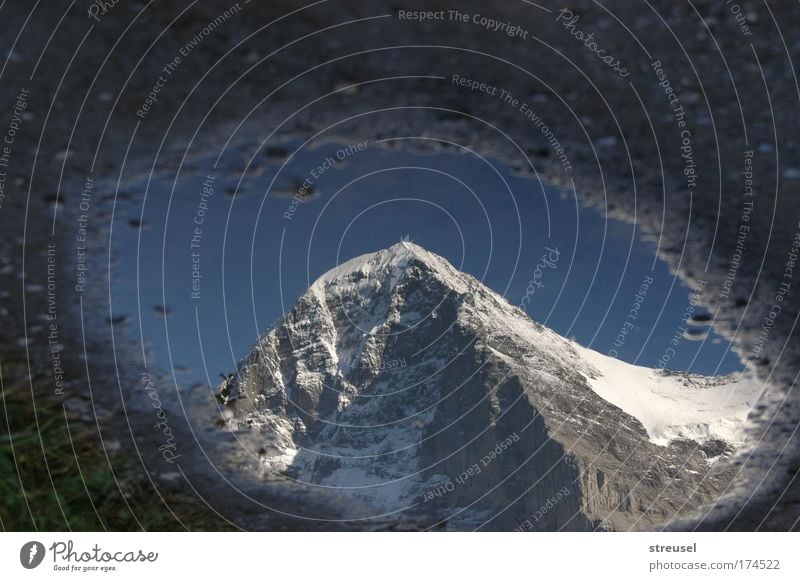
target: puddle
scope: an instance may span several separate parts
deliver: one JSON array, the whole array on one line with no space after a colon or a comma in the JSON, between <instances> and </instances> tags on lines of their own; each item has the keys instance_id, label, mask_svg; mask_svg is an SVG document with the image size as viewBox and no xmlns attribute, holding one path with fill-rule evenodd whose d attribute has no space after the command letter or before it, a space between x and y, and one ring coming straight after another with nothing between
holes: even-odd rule
<instances>
[{"instance_id":1,"label":"puddle","mask_svg":"<svg viewBox=\"0 0 800 581\"><path fill-rule=\"evenodd\" d=\"M597 210L578 206L575 195L514 174L508 166L454 150L421 153L389 141L346 145L326 142L291 155L299 143L283 143L263 149L240 183L239 178L248 158L243 151L232 151L214 167L215 159L195 160L173 186L173 179L156 178L125 189L115 203L112 236L112 317L149 348L149 366L171 371L178 386L216 386L261 335L283 314L319 275L351 257L391 246L406 238L448 259L552 329L602 353L639 365L712 375L744 369L729 342L711 330L712 315L694 303L704 290L686 288L656 256L657 242L646 240L637 226L607 217Z\"/></svg>"}]
</instances>

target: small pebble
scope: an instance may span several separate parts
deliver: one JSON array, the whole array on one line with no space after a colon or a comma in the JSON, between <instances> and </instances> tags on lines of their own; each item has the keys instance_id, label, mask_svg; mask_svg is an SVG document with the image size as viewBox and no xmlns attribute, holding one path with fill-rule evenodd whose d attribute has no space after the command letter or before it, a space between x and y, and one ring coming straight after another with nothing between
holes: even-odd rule
<instances>
[{"instance_id":1,"label":"small pebble","mask_svg":"<svg viewBox=\"0 0 800 581\"><path fill-rule=\"evenodd\" d=\"M617 143L617 137L613 136L605 136L598 139L595 142L598 147L614 147Z\"/></svg>"},{"instance_id":2,"label":"small pebble","mask_svg":"<svg viewBox=\"0 0 800 581\"><path fill-rule=\"evenodd\" d=\"M156 314L163 317L167 317L172 315L173 311L170 309L162 305L156 305L153 310L157 313Z\"/></svg>"}]
</instances>

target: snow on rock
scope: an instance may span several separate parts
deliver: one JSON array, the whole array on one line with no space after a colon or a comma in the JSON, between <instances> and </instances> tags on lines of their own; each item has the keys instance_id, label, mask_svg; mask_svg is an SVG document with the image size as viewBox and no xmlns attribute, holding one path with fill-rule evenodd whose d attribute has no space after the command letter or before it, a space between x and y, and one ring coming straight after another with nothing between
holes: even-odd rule
<instances>
[{"instance_id":1,"label":"snow on rock","mask_svg":"<svg viewBox=\"0 0 800 581\"><path fill-rule=\"evenodd\" d=\"M653 526L680 510L690 510L713 499L729 482L735 469L725 460L742 444L741 425L761 389L750 377L711 378L649 369L621 362L580 346L536 322L473 277L457 270L446 260L405 240L391 248L349 260L321 276L288 314L263 337L219 390L217 398L234 412L231 429L262 434L259 451L263 469L367 503L381 516L408 511L454 528L514 529L562 489L570 493L534 527L543 530L627 529Z\"/></svg>"},{"instance_id":2,"label":"snow on rock","mask_svg":"<svg viewBox=\"0 0 800 581\"><path fill-rule=\"evenodd\" d=\"M720 378L678 373L632 365L579 346L580 355L596 369L597 373L587 377L590 387L601 397L640 421L654 443L666 446L670 440L680 438L691 439L703 443L713 439L723 440L740 447L744 436L743 425L748 413L761 393L764 385L751 375L737 373Z\"/></svg>"}]
</instances>

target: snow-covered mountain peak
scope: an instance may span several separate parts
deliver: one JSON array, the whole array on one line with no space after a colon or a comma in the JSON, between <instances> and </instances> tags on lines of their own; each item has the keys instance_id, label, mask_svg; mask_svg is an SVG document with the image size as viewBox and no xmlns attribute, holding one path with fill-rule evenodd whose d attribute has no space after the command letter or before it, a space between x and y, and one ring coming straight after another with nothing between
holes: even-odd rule
<instances>
[{"instance_id":1,"label":"snow-covered mountain peak","mask_svg":"<svg viewBox=\"0 0 800 581\"><path fill-rule=\"evenodd\" d=\"M692 497L695 503L710 499L726 482L731 468L721 460L741 446L742 423L759 390L756 382L742 378L703 378L638 367L584 348L536 322L478 280L420 246L405 241L386 249L344 262L319 278L281 321L263 337L219 390L219 401L233 408L232 430L258 429L266 439L259 460L269 473L281 472L316 485L338 488L392 512L408 506L422 507L454 478L463 482L445 501L425 510L448 515L452 527L469 526L485 516L484 511L519 501L522 512L535 510L563 485L574 494L575 503L565 506L541 527L568 526L580 531L605 518L604 528L621 528L654 522ZM496 520L498 529L514 528L514 513L505 513ZM667 482L674 489L664 497L659 492Z\"/></svg>"},{"instance_id":2,"label":"snow-covered mountain peak","mask_svg":"<svg viewBox=\"0 0 800 581\"><path fill-rule=\"evenodd\" d=\"M367 279L371 281L379 281L399 277L412 265L434 272L444 280L457 284L464 275L443 258L411 242L403 241L383 250L355 257L338 265L319 277L312 287L320 289L330 284L345 284Z\"/></svg>"}]
</instances>

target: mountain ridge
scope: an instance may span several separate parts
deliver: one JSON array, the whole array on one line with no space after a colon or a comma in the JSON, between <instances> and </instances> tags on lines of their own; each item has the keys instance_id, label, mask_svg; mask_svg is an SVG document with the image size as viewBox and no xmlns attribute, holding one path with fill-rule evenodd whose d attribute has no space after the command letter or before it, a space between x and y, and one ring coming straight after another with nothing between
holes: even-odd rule
<instances>
[{"instance_id":1,"label":"mountain ridge","mask_svg":"<svg viewBox=\"0 0 800 581\"><path fill-rule=\"evenodd\" d=\"M230 430L254 430L265 436L261 464L265 475L288 477L357 497L374 505L377 513L407 511L455 529L471 528L516 529L563 487L570 491L534 525L532 530L572 530L646 528L713 499L734 472L726 459L743 443L735 439L756 389L751 383L705 382L699 375L682 378L616 361L569 341L529 318L475 278L456 269L443 258L407 241L384 250L351 259L319 277L288 314L265 335L218 390L218 400L232 411ZM733 402L721 417L714 416L718 408L733 392ZM510 438L513 443L493 457L489 452ZM667 416L646 408L647 404L669 408ZM670 420L689 415L684 425ZM638 382L636 391L620 382ZM428 498L443 486L444 494Z\"/></svg>"}]
</instances>

